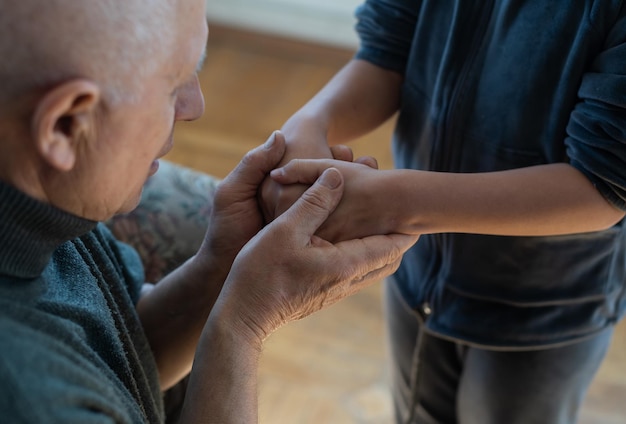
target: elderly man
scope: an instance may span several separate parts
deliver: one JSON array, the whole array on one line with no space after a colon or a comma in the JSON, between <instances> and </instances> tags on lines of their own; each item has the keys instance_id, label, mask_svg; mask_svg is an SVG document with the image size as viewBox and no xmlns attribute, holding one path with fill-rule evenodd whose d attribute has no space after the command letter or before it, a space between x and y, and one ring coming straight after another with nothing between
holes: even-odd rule
<instances>
[{"instance_id":1,"label":"elderly man","mask_svg":"<svg viewBox=\"0 0 626 424\"><path fill-rule=\"evenodd\" d=\"M164 421L161 393L192 371L180 422L254 422L256 418L256 369L263 340L281 325L309 314L358 290L368 282L391 273L416 237L389 234L332 244L314 235L343 195L343 176L335 169L328 170L284 215L263 229L256 197L258 186L282 158L286 142L277 132L264 145L250 152L217 189L209 228L198 253L155 286L144 286L142 269L135 251L116 241L100 221L136 208L145 180L159 169L158 159L171 148L173 122L198 118L204 107L196 73L203 56L207 34L203 0L127 0L99 2L72 0L1 0L0 75L0 238L0 412L3 422L36 423L156 423Z\"/></svg>"}]
</instances>

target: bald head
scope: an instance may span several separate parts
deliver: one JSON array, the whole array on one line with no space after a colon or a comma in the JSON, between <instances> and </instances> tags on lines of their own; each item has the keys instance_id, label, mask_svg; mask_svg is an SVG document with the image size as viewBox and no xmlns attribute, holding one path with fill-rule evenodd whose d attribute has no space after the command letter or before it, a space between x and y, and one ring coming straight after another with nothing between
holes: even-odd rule
<instances>
[{"instance_id":1,"label":"bald head","mask_svg":"<svg viewBox=\"0 0 626 424\"><path fill-rule=\"evenodd\" d=\"M74 214L93 220L104 220L116 213L127 212L137 205L146 178L158 169L157 160L171 148L173 128L176 121L195 119L201 115L204 105L196 71L206 46L208 28L204 13L206 0L0 0L0 144L0 180L13 186L34 198Z\"/></svg>"},{"instance_id":2,"label":"bald head","mask_svg":"<svg viewBox=\"0 0 626 424\"><path fill-rule=\"evenodd\" d=\"M104 96L111 100L132 93L133 83L155 68L164 55L154 54L161 49L169 49L174 40L170 23L176 10L172 0L0 0L0 55L3 59L0 63L0 105L34 90L40 90L72 78L80 77L92 80L100 86Z\"/></svg>"}]
</instances>

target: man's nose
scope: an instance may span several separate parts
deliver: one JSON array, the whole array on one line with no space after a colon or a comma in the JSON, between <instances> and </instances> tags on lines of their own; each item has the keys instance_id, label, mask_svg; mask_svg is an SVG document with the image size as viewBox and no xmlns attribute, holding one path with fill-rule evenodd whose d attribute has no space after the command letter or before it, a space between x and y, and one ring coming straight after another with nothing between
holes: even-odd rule
<instances>
[{"instance_id":1,"label":"man's nose","mask_svg":"<svg viewBox=\"0 0 626 424\"><path fill-rule=\"evenodd\" d=\"M176 107L176 120L187 121L195 120L202 116L205 108L205 104L199 81L197 74L179 90Z\"/></svg>"}]
</instances>

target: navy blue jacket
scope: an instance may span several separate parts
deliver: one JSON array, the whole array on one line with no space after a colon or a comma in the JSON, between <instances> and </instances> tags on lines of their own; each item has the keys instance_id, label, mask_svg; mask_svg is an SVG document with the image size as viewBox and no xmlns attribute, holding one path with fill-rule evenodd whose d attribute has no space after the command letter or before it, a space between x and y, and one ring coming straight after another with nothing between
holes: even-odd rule
<instances>
[{"instance_id":1,"label":"navy blue jacket","mask_svg":"<svg viewBox=\"0 0 626 424\"><path fill-rule=\"evenodd\" d=\"M403 74L401 109L393 141L395 164L400 168L468 173L503 170L559 162L569 163L585 174L612 205L626 211L626 2L615 0L502 0L372 0L359 7L357 29L362 43L356 57ZM507 237L461 234L423 235L417 245L407 253L396 276L407 302L425 314L427 329L444 337L488 347L518 349L567 343L596 333L619 319L626 307L626 235L622 222L607 231L552 237Z\"/></svg>"}]
</instances>

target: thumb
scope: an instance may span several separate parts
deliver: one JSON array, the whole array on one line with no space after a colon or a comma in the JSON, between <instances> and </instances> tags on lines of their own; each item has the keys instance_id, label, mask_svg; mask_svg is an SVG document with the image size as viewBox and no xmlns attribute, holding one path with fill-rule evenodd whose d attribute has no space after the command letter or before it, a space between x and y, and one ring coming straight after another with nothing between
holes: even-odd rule
<instances>
[{"instance_id":1,"label":"thumb","mask_svg":"<svg viewBox=\"0 0 626 424\"><path fill-rule=\"evenodd\" d=\"M279 131L275 131L264 144L248 152L232 172L225 178L225 182L232 182L254 187L258 187L268 175L270 171L278 165L284 154L286 148L284 135Z\"/></svg>"},{"instance_id":2,"label":"thumb","mask_svg":"<svg viewBox=\"0 0 626 424\"><path fill-rule=\"evenodd\" d=\"M293 231L297 236L301 236L308 243L312 237L335 209L343 196L344 182L341 173L335 168L327 168L322 174L315 183L282 215L277 219L294 227Z\"/></svg>"}]
</instances>

